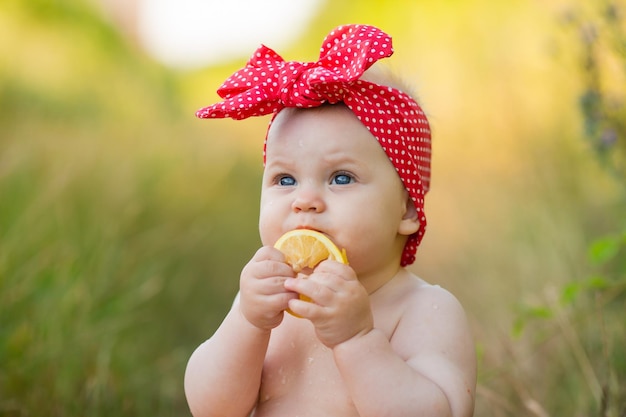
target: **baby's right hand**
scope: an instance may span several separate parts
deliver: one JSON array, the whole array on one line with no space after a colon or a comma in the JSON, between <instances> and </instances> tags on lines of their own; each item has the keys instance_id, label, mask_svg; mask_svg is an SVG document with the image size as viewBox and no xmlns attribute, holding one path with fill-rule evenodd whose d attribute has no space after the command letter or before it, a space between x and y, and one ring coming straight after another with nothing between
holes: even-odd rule
<instances>
[{"instance_id":1,"label":"baby's right hand","mask_svg":"<svg viewBox=\"0 0 626 417\"><path fill-rule=\"evenodd\" d=\"M245 318L252 324L261 329L270 330L278 326L282 321L290 299L297 298L298 294L285 290L284 283L286 279L295 277L295 273L289 265L285 263L285 256L275 248L265 246L259 249L247 265L243 268L240 279L240 309Z\"/></svg>"}]
</instances>

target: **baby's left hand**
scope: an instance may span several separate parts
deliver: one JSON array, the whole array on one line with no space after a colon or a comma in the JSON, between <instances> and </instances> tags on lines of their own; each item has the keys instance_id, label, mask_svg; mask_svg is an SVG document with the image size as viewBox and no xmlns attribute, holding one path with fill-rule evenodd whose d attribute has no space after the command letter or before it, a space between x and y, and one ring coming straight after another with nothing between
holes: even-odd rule
<instances>
[{"instance_id":1,"label":"baby's left hand","mask_svg":"<svg viewBox=\"0 0 626 417\"><path fill-rule=\"evenodd\" d=\"M368 293L359 281L353 269L347 265L331 260L327 260L319 264L311 274L305 278L287 279L284 285L287 291L293 291L310 298L310 302L297 299L289 300L289 308L295 314L312 322L316 329L317 336L324 345L331 348L355 336L368 333L373 327L373 320Z\"/></svg>"}]
</instances>

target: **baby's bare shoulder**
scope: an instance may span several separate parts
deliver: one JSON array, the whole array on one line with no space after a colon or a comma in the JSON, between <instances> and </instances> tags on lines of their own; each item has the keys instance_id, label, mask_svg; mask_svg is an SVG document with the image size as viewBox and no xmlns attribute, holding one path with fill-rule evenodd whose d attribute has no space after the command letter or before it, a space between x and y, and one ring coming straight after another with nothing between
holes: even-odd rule
<instances>
[{"instance_id":1,"label":"baby's bare shoulder","mask_svg":"<svg viewBox=\"0 0 626 417\"><path fill-rule=\"evenodd\" d=\"M465 317L464 311L458 299L449 291L438 285L430 284L419 278L414 277L411 284L406 292L406 313L407 319L416 314L425 314L438 316L450 314L457 315L459 314Z\"/></svg>"},{"instance_id":2,"label":"baby's bare shoulder","mask_svg":"<svg viewBox=\"0 0 626 417\"><path fill-rule=\"evenodd\" d=\"M464 346L467 350L473 343L466 314L460 302L452 293L438 285L433 285L412 275L403 280L402 291L398 292L402 294L401 308L396 327L391 339L392 343L397 350L403 351L403 355L407 358L422 354L444 350L449 350L451 346Z\"/></svg>"},{"instance_id":3,"label":"baby's bare shoulder","mask_svg":"<svg viewBox=\"0 0 626 417\"><path fill-rule=\"evenodd\" d=\"M472 410L476 379L476 360L474 344L466 314L461 304L452 293L437 285L432 285L414 276L403 282L401 310L395 329L390 339L393 349L410 366L422 375L432 381L444 391L454 410Z\"/></svg>"},{"instance_id":4,"label":"baby's bare shoulder","mask_svg":"<svg viewBox=\"0 0 626 417\"><path fill-rule=\"evenodd\" d=\"M398 274L393 280L389 282L384 290L385 294L380 297L388 307L401 310L401 318L407 320L415 316L419 316L435 314L439 315L446 314L460 314L464 316L464 313L460 303L452 293L440 286L431 284L405 270Z\"/></svg>"}]
</instances>

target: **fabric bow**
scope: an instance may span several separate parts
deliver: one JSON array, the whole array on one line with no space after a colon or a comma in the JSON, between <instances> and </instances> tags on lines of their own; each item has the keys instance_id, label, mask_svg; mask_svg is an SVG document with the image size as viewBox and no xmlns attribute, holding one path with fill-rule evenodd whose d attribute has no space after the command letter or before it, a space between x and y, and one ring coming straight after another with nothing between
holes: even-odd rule
<instances>
[{"instance_id":1,"label":"fabric bow","mask_svg":"<svg viewBox=\"0 0 626 417\"><path fill-rule=\"evenodd\" d=\"M197 116L201 118L225 118L242 119L253 116L260 116L276 112L286 107L298 107L307 108L319 106L325 102L335 104L353 93L354 84L370 66L379 59L391 56L393 52L391 38L383 32L370 26L358 25L338 27L327 36L320 50L320 59L316 62L287 62L273 50L263 45L256 50L245 67L229 77L217 91L223 101L198 111Z\"/></svg>"},{"instance_id":2,"label":"fabric bow","mask_svg":"<svg viewBox=\"0 0 626 417\"><path fill-rule=\"evenodd\" d=\"M407 239L400 265L405 266L414 263L416 250L426 230L426 218L424 212L424 196L430 185L431 135L428 120L419 105L407 94L392 87L383 86L361 79L363 75L377 60L391 56L393 52L391 37L376 27L364 25L344 25L332 30L321 45L319 61L313 62L286 61L273 50L263 45L256 50L244 68L231 75L217 91L222 101L197 111L196 116L200 118L230 118L239 120L251 117L277 113L285 107L311 108L327 103L334 104L342 101L357 117L378 141L396 169L416 207L420 222L420 229Z\"/></svg>"}]
</instances>

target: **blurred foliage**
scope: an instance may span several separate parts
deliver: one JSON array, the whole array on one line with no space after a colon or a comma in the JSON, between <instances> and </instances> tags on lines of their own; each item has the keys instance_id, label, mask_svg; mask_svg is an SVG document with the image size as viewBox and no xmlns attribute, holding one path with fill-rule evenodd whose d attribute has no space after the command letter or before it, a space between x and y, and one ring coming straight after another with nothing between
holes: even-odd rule
<instances>
[{"instance_id":1,"label":"blurred foliage","mask_svg":"<svg viewBox=\"0 0 626 417\"><path fill-rule=\"evenodd\" d=\"M217 327L237 291L239 271L259 245L257 233L258 185L261 172L260 146L267 119L236 122L194 120L193 110L215 99L215 89L226 75L246 60L185 72L173 72L146 56L136 41L120 34L89 1L3 0L0 9L0 416L188 415L181 383L185 365L193 349ZM626 150L624 1L494 2L487 0L424 2L366 0L325 3L304 38L289 51L278 51L288 59L314 59L320 39L336 24L355 22L376 24L394 35L396 54L390 64L416 85L435 131L433 188L427 203L430 228L413 269L425 279L448 287L465 305L475 333L480 363L476 416L623 416L626 412L626 334L624 328L626 264Z\"/></svg>"},{"instance_id":2,"label":"blurred foliage","mask_svg":"<svg viewBox=\"0 0 626 417\"><path fill-rule=\"evenodd\" d=\"M551 400L536 398L537 392L520 381L512 384L527 409L537 415L549 415L545 405L570 401L573 405L572 411L581 410L589 415L622 417L626 415L626 358L623 348L626 342L624 315L626 302L626 212L622 209L619 219L607 234L597 236L589 243L585 259L588 266L586 275L559 285L546 286L543 300L530 305L522 304L513 328L514 335L520 339L526 326L537 345L555 344L555 334L562 337L563 346L543 353L542 361L561 361L565 366L558 373L552 365L548 377L554 385L561 387L554 402L554 391L549 393ZM603 1L594 4L592 8L572 7L565 10L563 20L571 34L578 35L582 92L580 96L580 109L584 127L583 134L602 168L615 179L622 208L626 200L626 87L626 3ZM570 361L563 360L562 355L569 355Z\"/></svg>"},{"instance_id":3,"label":"blurred foliage","mask_svg":"<svg viewBox=\"0 0 626 417\"><path fill-rule=\"evenodd\" d=\"M624 11L621 4L605 0L598 5L595 16L582 16L573 11L567 18L572 26L578 31L582 46L583 81L586 88L580 100L585 126L585 134L603 165L626 187L626 28Z\"/></svg>"},{"instance_id":4,"label":"blurred foliage","mask_svg":"<svg viewBox=\"0 0 626 417\"><path fill-rule=\"evenodd\" d=\"M182 389L183 370L193 346L213 330L236 292L238 269L258 244L255 239L257 186L261 157L238 153L228 142L233 136L218 129L200 131L191 109L180 109L178 76L157 65L103 20L89 2L29 1L4 1L0 6L0 244L0 416L44 416L179 415L188 412Z\"/></svg>"}]
</instances>

